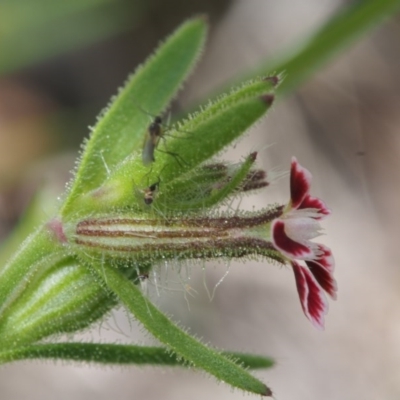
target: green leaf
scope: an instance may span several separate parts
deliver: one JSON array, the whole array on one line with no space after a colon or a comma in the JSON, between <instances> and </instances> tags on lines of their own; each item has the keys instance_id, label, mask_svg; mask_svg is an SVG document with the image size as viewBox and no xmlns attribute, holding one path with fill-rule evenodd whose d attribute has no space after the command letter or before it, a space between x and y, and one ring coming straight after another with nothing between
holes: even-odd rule
<instances>
[{"instance_id":1,"label":"green leaf","mask_svg":"<svg viewBox=\"0 0 400 400\"><path fill-rule=\"evenodd\" d=\"M134 285L117 270L105 263L101 264L94 262L91 260L85 260L91 262L88 265L99 277L119 298L122 302L143 325L153 335L179 356L191 363L195 367L203 370L213 375L219 380L246 391L262 395L271 395L272 393L268 387L250 374L240 366L214 350L204 345L183 331L175 325L150 302L144 297L139 288Z\"/></svg>"},{"instance_id":2,"label":"green leaf","mask_svg":"<svg viewBox=\"0 0 400 400\"><path fill-rule=\"evenodd\" d=\"M134 197L134 187L137 193L146 186L160 180L160 195L171 196L179 195L179 187L173 181L219 152L242 134L258 120L265 115L272 105L274 97L273 93L278 81L278 77L252 80L243 84L226 95L222 96L199 112L192 115L176 129L172 131L173 137L165 138L168 142L162 150L175 153L179 155L180 162L170 154L156 151L156 160L150 169L143 167L141 152L137 152L119 165L100 189L82 197L80 204L81 210L88 213L103 212L113 208L142 208L143 198L139 199Z\"/></svg>"},{"instance_id":3,"label":"green leaf","mask_svg":"<svg viewBox=\"0 0 400 400\"><path fill-rule=\"evenodd\" d=\"M155 174L161 174L167 182L179 177L183 174L216 155L228 145L240 136L258 120L265 115L273 103L275 87L278 79L274 77L270 79L258 79L242 84L241 88L236 88L228 94L223 96L194 114L180 124L176 131L172 131L174 137L170 138L163 148L165 152L157 155L159 162L153 168ZM177 163L167 152L178 154L183 162Z\"/></svg>"},{"instance_id":4,"label":"green leaf","mask_svg":"<svg viewBox=\"0 0 400 400\"><path fill-rule=\"evenodd\" d=\"M9 351L0 352L0 363L4 363L18 360L29 359L53 359L70 360L82 362L89 362L105 364L122 364L146 365L163 366L178 366L187 367L188 363L183 359L176 356L162 347L151 347L122 344L90 343L60 343L40 344L15 348ZM270 368L274 365L274 361L269 358L256 355L233 352L223 352L222 354L240 364L245 368L256 369Z\"/></svg>"},{"instance_id":5,"label":"green leaf","mask_svg":"<svg viewBox=\"0 0 400 400\"><path fill-rule=\"evenodd\" d=\"M303 40L304 44L297 46L293 46L294 51L283 55L279 57L274 61L267 60L250 75L254 76L275 71L285 71L285 78L278 90L278 94L287 94L293 91L305 80L324 64L353 43L357 39L389 17L400 9L400 0L365 0L363 1L354 1L343 7L343 9L317 31L312 34L309 40Z\"/></svg>"},{"instance_id":6,"label":"green leaf","mask_svg":"<svg viewBox=\"0 0 400 400\"><path fill-rule=\"evenodd\" d=\"M144 65L140 66L124 87L99 119L86 146L74 181L69 195L62 211L64 215L74 211L74 200L81 195L101 185L111 170L126 157L130 155L134 150L141 149L143 140L149 124L149 115L156 115L163 111L180 88L184 79L188 76L199 56L203 47L207 26L204 18L195 18L185 23L172 34L147 61Z\"/></svg>"}]
</instances>

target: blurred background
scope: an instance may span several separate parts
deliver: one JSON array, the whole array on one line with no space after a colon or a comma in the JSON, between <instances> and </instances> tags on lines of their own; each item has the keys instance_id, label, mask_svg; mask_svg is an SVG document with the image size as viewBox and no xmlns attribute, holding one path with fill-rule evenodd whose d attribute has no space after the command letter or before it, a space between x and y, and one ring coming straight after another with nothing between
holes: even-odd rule
<instances>
[{"instance_id":1,"label":"blurred background","mask_svg":"<svg viewBox=\"0 0 400 400\"><path fill-rule=\"evenodd\" d=\"M165 276L165 265L158 268L159 287L152 278L144 289L153 301L207 343L226 349L270 355L277 360L276 368L255 373L270 385L279 400L342 399L400 399L400 248L397 243L400 236L400 156L400 23L398 17L389 21L328 64L295 92L278 103L265 121L260 124L224 157L234 160L255 148L263 148L259 155L260 166L272 172L288 170L292 154L313 173L313 194L324 199L333 211L333 216L323 223L327 235L320 240L333 249L337 264L338 300L331 303L324 333L316 331L303 315L298 300L292 271L262 262L244 262L195 264L182 267L182 272ZM310 34L347 2L336 0L196 0L192 2L152 0L76 0L63 3L43 0L0 2L0 235L3 241L20 218L38 188L45 186L53 198L62 194L80 145L100 111L139 63L143 61L160 41L186 18L200 12L210 15L211 31L204 57L176 103L175 110L188 108L228 81L294 45ZM242 395L200 373L175 369L120 367L109 368L62 363L31 361L2 366L0 370L0 399L132 399L235 399ZM73 339L142 343L155 343L120 309L108 321ZM249 209L262 207L271 202L286 202L289 195L288 178L277 181L264 191L243 200L242 206ZM209 299L204 281L209 291L215 291L213 301Z\"/></svg>"}]
</instances>

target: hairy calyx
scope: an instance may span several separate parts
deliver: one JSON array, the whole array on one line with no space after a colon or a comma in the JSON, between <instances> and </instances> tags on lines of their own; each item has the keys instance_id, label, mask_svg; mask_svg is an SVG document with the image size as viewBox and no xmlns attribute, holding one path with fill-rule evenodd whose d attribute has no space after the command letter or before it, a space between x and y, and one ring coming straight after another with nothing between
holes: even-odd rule
<instances>
[{"instance_id":1,"label":"hairy calyx","mask_svg":"<svg viewBox=\"0 0 400 400\"><path fill-rule=\"evenodd\" d=\"M276 260L282 260L270 241L270 223L282 214L283 206L277 206L266 211L243 216L235 215L225 215L214 217L201 216L195 217L149 218L138 218L123 216L113 216L85 219L76 224L72 237L73 243L85 249L86 252L111 257L154 261L158 259L201 259L223 257L242 257L250 255L256 255L270 257Z\"/></svg>"}]
</instances>

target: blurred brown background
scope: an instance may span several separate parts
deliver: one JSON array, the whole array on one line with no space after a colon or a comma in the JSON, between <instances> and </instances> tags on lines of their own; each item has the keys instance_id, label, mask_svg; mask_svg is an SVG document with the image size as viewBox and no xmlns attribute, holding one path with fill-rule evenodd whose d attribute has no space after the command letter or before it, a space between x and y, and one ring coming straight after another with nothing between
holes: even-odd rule
<instances>
[{"instance_id":1,"label":"blurred brown background","mask_svg":"<svg viewBox=\"0 0 400 400\"><path fill-rule=\"evenodd\" d=\"M324 333L317 332L302 315L291 270L269 265L265 262L207 263L204 279L201 264L188 265L179 276L168 275L169 290L149 284L149 297L207 343L227 349L272 355L278 361L275 369L255 373L270 385L279 400L400 399L400 246L400 214L396 206L400 203L400 64L399 19L394 18L358 43L324 68L294 94L277 104L267 119L230 151L226 158L236 159L251 149L272 145L260 153L260 164L269 171L288 169L291 155L295 155L313 174L313 194L324 199L333 211L333 216L323 224L327 234L321 240L333 249L337 264L336 275L339 287L338 300L331 303ZM205 55L176 106L187 107L239 73L256 66L267 57L287 48L309 34L346 2L341 1L293 0L259 0L170 2L146 1L139 18L132 13L132 27L101 41L7 73L0 80L0 233L4 238L17 221L35 188L48 176L62 191L79 144L98 114L135 66L147 56L161 39L187 17L199 12L210 14L211 34ZM0 369L0 396L1 400L22 399L162 399L242 398L241 394L201 374L176 369L138 368L109 368L48 362L19 362ZM127 320L125 310L119 310L108 322L74 339L154 343L135 323ZM265 191L243 201L242 206L260 208L273 201L285 202L288 197L288 179L282 179ZM216 290L211 303L202 282L212 291L228 269L228 274ZM193 296L182 293L190 281ZM57 156L69 151L72 157ZM167 266L159 266L160 276Z\"/></svg>"}]
</instances>

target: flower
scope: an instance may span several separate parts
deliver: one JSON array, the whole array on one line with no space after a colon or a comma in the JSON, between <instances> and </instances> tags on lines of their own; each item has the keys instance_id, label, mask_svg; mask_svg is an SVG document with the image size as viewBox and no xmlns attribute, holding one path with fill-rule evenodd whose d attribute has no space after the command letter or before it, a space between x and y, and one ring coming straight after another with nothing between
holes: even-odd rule
<instances>
[{"instance_id":1,"label":"flower","mask_svg":"<svg viewBox=\"0 0 400 400\"><path fill-rule=\"evenodd\" d=\"M213 215L208 212L193 212L189 207L190 213L139 213L135 210L126 209L89 217L68 223L63 231L55 222L50 226L61 243L65 239L93 258L114 260L117 265L123 260L128 264L142 264L146 267L138 275L148 273L149 266L166 259L176 260L222 258L237 258L259 256L292 266L302 307L305 314L317 328L323 328L325 315L328 307L324 292L336 299L336 284L333 274L334 263L331 251L328 247L311 241L321 234L319 221L331 213L321 200L310 195L311 174L293 158L291 167L290 182L291 196L287 205L274 205L262 210L249 213L222 213ZM252 189L267 186L265 171L251 169L257 154L252 152L234 175L230 175L229 166L222 163L212 164L200 170L200 177L207 175L204 186L207 190L196 192L201 198L190 197L190 192L195 190L202 180L195 178L192 182L188 181L181 196L184 200L175 198L176 210L183 206L202 207L220 191L226 196L237 191L246 191L248 186ZM158 199L153 197L151 203L146 203L147 206L154 206ZM237 179L237 186L228 186ZM121 180L126 176L121 174Z\"/></svg>"},{"instance_id":2,"label":"flower","mask_svg":"<svg viewBox=\"0 0 400 400\"><path fill-rule=\"evenodd\" d=\"M291 163L290 182L291 197L282 215L274 220L271 225L271 233L273 245L287 260L293 268L298 292L302 308L308 319L319 329L324 329L324 316L329 308L324 291L333 299L336 299L337 285L333 276L334 262L331 250L326 246L310 241L321 234L319 221L330 214L330 211L320 199L310 196L311 175L309 171L300 165L294 156Z\"/></svg>"}]
</instances>

